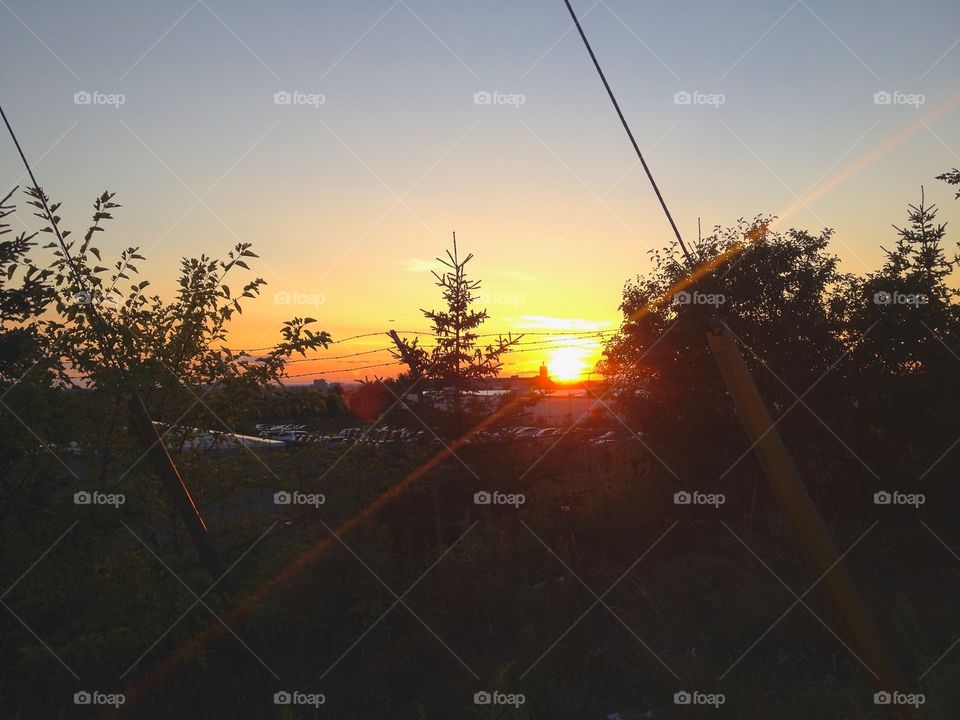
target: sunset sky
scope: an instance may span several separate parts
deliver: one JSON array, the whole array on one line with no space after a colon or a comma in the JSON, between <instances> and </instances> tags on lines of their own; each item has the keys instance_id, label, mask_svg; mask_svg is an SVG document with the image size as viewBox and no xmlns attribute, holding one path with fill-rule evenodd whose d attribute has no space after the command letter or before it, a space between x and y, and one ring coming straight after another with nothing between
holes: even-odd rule
<instances>
[{"instance_id":1,"label":"sunset sky","mask_svg":"<svg viewBox=\"0 0 960 720\"><path fill-rule=\"evenodd\" d=\"M95 194L112 189L123 206L99 241L106 260L133 244L149 259L139 267L159 294L169 296L182 255L224 255L236 242L252 242L261 259L253 270L269 282L260 300L247 305L230 338L234 346L259 347L276 343L282 319L310 314L337 339L389 329L427 330L419 309L440 304L429 270L456 230L461 249L477 255L470 265L492 317L483 331L613 331L624 281L649 267L647 252L668 242L671 232L560 0L364 0L360 2L227 3L223 0L59 3L0 0L0 55L6 65L0 99L47 193L62 202L65 227L84 229ZM826 2L822 0L641 3L624 0L575 0L587 32L685 237L696 238L698 216L706 229L763 213L784 215L784 226L837 229L833 249L852 273L876 268L922 183L946 220L960 221L960 205L934 176L960 164L960 5L955 0ZM542 360L576 372L593 366L599 345L550 336L562 350L538 347L510 356L506 373L534 373ZM292 374L349 369L325 378L343 380L393 369L349 370L391 359L385 353L291 365ZM0 180L4 189L27 182L7 137L0 141ZM334 344L325 355L338 356L387 346L385 336Z\"/></svg>"}]
</instances>

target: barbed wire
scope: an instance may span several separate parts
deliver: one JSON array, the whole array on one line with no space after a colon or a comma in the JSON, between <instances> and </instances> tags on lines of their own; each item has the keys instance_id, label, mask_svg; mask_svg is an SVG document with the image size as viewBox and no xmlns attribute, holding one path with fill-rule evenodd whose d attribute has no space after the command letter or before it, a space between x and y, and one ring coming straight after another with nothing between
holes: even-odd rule
<instances>
[{"instance_id":1,"label":"barbed wire","mask_svg":"<svg viewBox=\"0 0 960 720\"><path fill-rule=\"evenodd\" d=\"M388 362L341 368L328 369L320 371L289 374L284 378L297 378L318 376L400 365L404 364L399 358ZM586 347L582 344L566 344L566 338L559 337L554 340L541 340L528 343L517 343L526 347L517 353L528 353L542 350L581 349ZM286 365L307 362L322 362L332 360L347 360L356 357L391 351L394 347L385 347L377 349L329 357L323 356L290 360L286 361ZM72 379L92 379L92 375L77 375ZM74 363L66 357L62 362L74 368ZM423 346L426 351L437 346ZM588 340L588 336L576 339Z\"/></svg>"},{"instance_id":2,"label":"barbed wire","mask_svg":"<svg viewBox=\"0 0 960 720\"><path fill-rule=\"evenodd\" d=\"M502 332L477 334L475 338L506 337L511 334L516 335L545 336L573 336L603 334L610 334L616 332L615 330L581 330L563 331L559 330L541 331L529 331L521 330L509 330ZM241 353L276 350L280 345L255 348L230 348L223 346L217 349L222 352ZM360 334L337 340L331 341L330 345L345 343L354 340L387 335L387 331L372 332ZM396 330L398 334L435 338L440 336L430 331Z\"/></svg>"},{"instance_id":3,"label":"barbed wire","mask_svg":"<svg viewBox=\"0 0 960 720\"><path fill-rule=\"evenodd\" d=\"M569 339L574 338L585 342L595 337L601 340L606 338L613 331L595 331L588 335L573 335L562 333L558 334L553 340L536 340L524 342L522 341L514 343L511 347L518 346L528 347L522 352L526 352L539 348L529 346L540 346L546 348L552 347L552 343L565 342ZM286 364L291 364L343 359L397 350L395 346L385 346L380 348L336 356L330 356L320 355L316 357L294 359L286 361ZM418 346L425 350L436 349L437 345ZM583 347L578 344L572 347Z\"/></svg>"},{"instance_id":4,"label":"barbed wire","mask_svg":"<svg viewBox=\"0 0 960 720\"><path fill-rule=\"evenodd\" d=\"M399 365L405 365L399 358L391 362L369 365L358 367L352 367L332 369L314 372L292 374L285 376L289 378L310 377L331 374L383 367ZM542 349L548 349L552 350L563 349L580 349L584 347L583 345L557 345L549 344L539 348L529 348L522 352L530 352Z\"/></svg>"},{"instance_id":5,"label":"barbed wire","mask_svg":"<svg viewBox=\"0 0 960 720\"><path fill-rule=\"evenodd\" d=\"M513 343L516 346L525 348L518 352L530 352L542 349L578 348L586 346L580 344L557 344L566 343L568 339L574 339L586 342L595 337L601 340L608 336L609 331L598 331L587 335L578 336L561 333L553 340L537 340ZM396 346L386 346L379 348L333 356L319 355L315 357L289 359L284 364L295 364L307 362L319 362L337 360L345 360L380 353L394 351ZM73 368L76 364L67 356L59 361ZM419 346L425 350L436 349L436 345ZM250 356L255 360L260 359Z\"/></svg>"}]
</instances>

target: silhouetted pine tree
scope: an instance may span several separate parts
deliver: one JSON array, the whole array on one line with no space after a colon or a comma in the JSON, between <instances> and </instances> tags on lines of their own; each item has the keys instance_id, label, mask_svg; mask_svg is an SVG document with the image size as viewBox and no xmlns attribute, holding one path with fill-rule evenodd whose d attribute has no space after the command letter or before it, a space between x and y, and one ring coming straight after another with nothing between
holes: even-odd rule
<instances>
[{"instance_id":1,"label":"silhouetted pine tree","mask_svg":"<svg viewBox=\"0 0 960 720\"><path fill-rule=\"evenodd\" d=\"M477 310L474 306L482 282L468 278L465 269L468 262L474 257L472 253L461 259L454 232L452 252L446 250L446 258L436 258L446 269L441 273L432 270L446 307L441 310L420 310L432 323L435 344L428 351L419 345L419 337L409 341L391 330L389 334L396 347L393 355L408 367L408 377L415 381L426 379L446 402L452 413L445 425L455 436L464 432L464 394L475 389L475 381L496 377L502 365L501 356L520 339L509 334L485 345L479 344L477 330L489 317L487 309Z\"/></svg>"}]
</instances>

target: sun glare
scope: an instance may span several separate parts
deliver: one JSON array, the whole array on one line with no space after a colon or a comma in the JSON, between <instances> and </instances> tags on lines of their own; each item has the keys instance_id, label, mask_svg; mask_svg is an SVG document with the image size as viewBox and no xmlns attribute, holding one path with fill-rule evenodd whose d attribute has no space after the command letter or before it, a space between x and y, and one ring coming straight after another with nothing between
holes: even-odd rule
<instances>
[{"instance_id":1,"label":"sun glare","mask_svg":"<svg viewBox=\"0 0 960 720\"><path fill-rule=\"evenodd\" d=\"M555 380L562 382L571 382L581 379L586 368L585 357L588 350L581 348L564 348L553 351L548 364L548 369L551 377Z\"/></svg>"}]
</instances>

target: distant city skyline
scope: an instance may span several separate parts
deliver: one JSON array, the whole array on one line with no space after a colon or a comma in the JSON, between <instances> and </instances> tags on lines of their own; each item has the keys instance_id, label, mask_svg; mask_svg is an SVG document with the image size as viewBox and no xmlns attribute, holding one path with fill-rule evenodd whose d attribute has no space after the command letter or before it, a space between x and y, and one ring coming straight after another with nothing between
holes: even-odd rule
<instances>
[{"instance_id":1,"label":"distant city skyline","mask_svg":"<svg viewBox=\"0 0 960 720\"><path fill-rule=\"evenodd\" d=\"M106 265L131 244L148 257L139 269L161 295L171 297L180 256L223 256L236 242L251 242L261 259L252 269L269 284L232 327L230 345L255 348L276 342L283 319L310 314L337 339L392 329L427 330L419 310L441 303L429 271L455 231L462 248L476 255L470 267L491 317L482 332L614 331L624 282L651 267L646 253L667 244L672 236L560 0L476 3L415 0L238 5L212 0L164 4L101 2L57 6L5 0L0 3L0 53L9 68L0 98L47 193L63 204L64 225L78 233L86 227L94 196L110 188L123 206L99 238ZM852 273L876 268L922 186L954 230L960 206L934 176L960 164L957 76L960 71L960 5L950 0L828 3L820 1L641 4L624 0L580 0L574 3L685 237L696 238L698 217L706 230L761 213L780 215L783 227L837 230L831 248ZM523 347L509 357L503 373L534 374L542 361L584 375L597 359L601 342L553 336L558 342ZM309 383L311 373L387 363L384 352L336 360L320 359L289 368ZM12 144L0 142L3 191L26 182ZM326 356L343 356L389 346L386 336L369 336L333 346ZM348 381L384 368L324 375L329 381ZM21 217L30 218L21 194Z\"/></svg>"}]
</instances>

